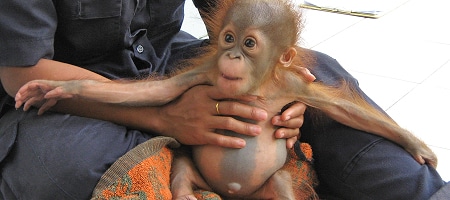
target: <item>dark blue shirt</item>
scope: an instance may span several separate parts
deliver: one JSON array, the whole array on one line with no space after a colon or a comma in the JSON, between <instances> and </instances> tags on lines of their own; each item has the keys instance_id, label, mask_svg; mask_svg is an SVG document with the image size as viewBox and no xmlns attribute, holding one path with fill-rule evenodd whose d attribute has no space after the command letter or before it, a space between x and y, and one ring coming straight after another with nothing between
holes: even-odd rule
<instances>
[{"instance_id":1,"label":"dark blue shirt","mask_svg":"<svg viewBox=\"0 0 450 200\"><path fill-rule=\"evenodd\" d=\"M184 15L184 0L172 0L168 1L152 0L16 0L0 1L0 66L33 66L42 58L51 59L79 66L113 79L120 78L140 78L145 77L152 73L164 74L170 71L172 55L191 41L195 43L194 39L180 31ZM204 0L194 0L195 6L206 6L209 4ZM0 93L3 102L12 100L7 100L5 92L1 86Z\"/></svg>"}]
</instances>

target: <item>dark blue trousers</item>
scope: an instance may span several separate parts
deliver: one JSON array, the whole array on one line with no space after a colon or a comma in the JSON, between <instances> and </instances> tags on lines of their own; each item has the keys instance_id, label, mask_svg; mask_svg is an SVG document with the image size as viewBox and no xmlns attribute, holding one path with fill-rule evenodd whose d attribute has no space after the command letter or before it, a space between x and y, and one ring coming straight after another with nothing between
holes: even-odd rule
<instances>
[{"instance_id":1,"label":"dark blue trousers","mask_svg":"<svg viewBox=\"0 0 450 200\"><path fill-rule=\"evenodd\" d=\"M305 121L301 131L301 140L307 142L312 145L315 168L318 174L320 183L318 190L322 197L328 199L356 199L360 200L369 199L393 199L398 200L402 199L409 200L415 199L419 200L427 199L445 184L435 169L426 165L421 165L415 161L409 153L397 145L383 138L344 126L322 115L316 110L308 108L305 114ZM322 53L314 52L316 59L315 67L311 70L316 76L318 81L331 85L339 84L340 79L344 79L351 84L357 86L357 81L334 59ZM373 105L381 110L378 106L357 87L360 93Z\"/></svg>"},{"instance_id":2,"label":"dark blue trousers","mask_svg":"<svg viewBox=\"0 0 450 200\"><path fill-rule=\"evenodd\" d=\"M15 134L15 137L7 138L2 137L1 146L7 145L11 148L8 154L1 164L2 167L0 189L4 199L89 199L93 189L101 176L115 160L137 145L147 140L150 136L134 130L128 130L124 127L108 122L75 116L52 113L48 113L42 116L38 116L35 109L29 112L11 110L0 121L0 130L2 134L7 133L11 136ZM5 143L8 139L10 144ZM1 152L2 156L6 152Z\"/></svg>"}]
</instances>

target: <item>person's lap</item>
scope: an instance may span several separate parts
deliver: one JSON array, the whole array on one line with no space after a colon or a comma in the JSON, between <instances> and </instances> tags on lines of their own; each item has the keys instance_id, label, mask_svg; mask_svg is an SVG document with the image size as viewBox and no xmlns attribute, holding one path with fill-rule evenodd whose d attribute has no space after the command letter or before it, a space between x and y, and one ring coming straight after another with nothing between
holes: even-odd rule
<instances>
[{"instance_id":1,"label":"person's lap","mask_svg":"<svg viewBox=\"0 0 450 200\"><path fill-rule=\"evenodd\" d=\"M20 110L8 112L0 121L1 132L13 132L17 135L7 156L2 162L1 189L5 199L88 199L101 176L115 160L137 145L149 139L150 136L134 130L128 130L124 127L108 122L75 116L52 113L47 113L42 116L38 116L35 109L26 113Z\"/></svg>"},{"instance_id":2,"label":"person's lap","mask_svg":"<svg viewBox=\"0 0 450 200\"><path fill-rule=\"evenodd\" d=\"M345 199L427 199L445 184L435 169L426 165L421 165L414 160L410 154L397 145L380 137L350 128L322 116L319 119L310 115L316 112L310 108L305 115L305 121L301 131L301 140L311 144L314 154L315 166L320 180L318 192L323 194ZM321 53L317 53L317 64L312 70L319 80L329 84L337 84L340 77L344 77L353 84L358 84L335 60ZM375 106L377 105L367 97L366 98Z\"/></svg>"},{"instance_id":3,"label":"person's lap","mask_svg":"<svg viewBox=\"0 0 450 200\"><path fill-rule=\"evenodd\" d=\"M332 125L319 131L305 129L302 132L305 136L304 140L312 145L314 155L315 165L320 181L318 192L346 199L427 199L444 185L443 181L436 171L436 170L426 165L420 165L405 151L397 145L385 139L339 125L334 126ZM310 134L315 136L308 137Z\"/></svg>"}]
</instances>

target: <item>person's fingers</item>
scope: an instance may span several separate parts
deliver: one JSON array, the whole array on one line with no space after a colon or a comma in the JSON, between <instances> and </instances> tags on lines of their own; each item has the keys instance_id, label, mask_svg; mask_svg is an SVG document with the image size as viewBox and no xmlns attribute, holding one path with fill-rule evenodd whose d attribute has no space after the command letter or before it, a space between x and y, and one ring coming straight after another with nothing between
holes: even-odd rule
<instances>
[{"instance_id":1,"label":"person's fingers","mask_svg":"<svg viewBox=\"0 0 450 200\"><path fill-rule=\"evenodd\" d=\"M290 149L294 147L295 142L297 142L298 138L299 137L292 137L286 140L286 148Z\"/></svg>"},{"instance_id":2,"label":"person's fingers","mask_svg":"<svg viewBox=\"0 0 450 200\"><path fill-rule=\"evenodd\" d=\"M258 121L267 119L267 113L265 110L248 105L237 102L240 101L249 102L254 101L258 97L249 95L236 97L237 96L228 96L218 91L213 89L213 87L209 87L207 93L208 97L212 99L217 99L216 104L212 107L216 115L224 115L237 116L249 119L258 120ZM221 100L219 99L230 99L231 97L235 101Z\"/></svg>"},{"instance_id":3,"label":"person's fingers","mask_svg":"<svg viewBox=\"0 0 450 200\"><path fill-rule=\"evenodd\" d=\"M215 105L213 106L212 107L213 113L215 113L215 115L234 116L238 116L243 118L255 120L260 121L267 119L267 113L265 110L255 107L233 101L217 101Z\"/></svg>"},{"instance_id":4,"label":"person's fingers","mask_svg":"<svg viewBox=\"0 0 450 200\"><path fill-rule=\"evenodd\" d=\"M290 128L280 128L276 130L275 134L275 138L282 139L286 139L286 147L288 148L292 148L297 139L301 137L299 128L294 129Z\"/></svg>"},{"instance_id":5,"label":"person's fingers","mask_svg":"<svg viewBox=\"0 0 450 200\"><path fill-rule=\"evenodd\" d=\"M299 102L294 102L290 104L288 108L281 113L281 119L282 121L286 121L303 115L306 110L307 106L306 104Z\"/></svg>"},{"instance_id":6,"label":"person's fingers","mask_svg":"<svg viewBox=\"0 0 450 200\"><path fill-rule=\"evenodd\" d=\"M246 143L244 139L236 137L227 136L215 133L211 133L206 135L205 136L205 140L208 144L215 145L227 148L241 148L245 147Z\"/></svg>"},{"instance_id":7,"label":"person's fingers","mask_svg":"<svg viewBox=\"0 0 450 200\"><path fill-rule=\"evenodd\" d=\"M304 120L303 115L297 117L287 120L288 121L283 121L281 116L274 116L272 119L272 124L276 126L283 127L289 129L296 129L300 128L303 124ZM284 136L283 138L285 138Z\"/></svg>"},{"instance_id":8,"label":"person's fingers","mask_svg":"<svg viewBox=\"0 0 450 200\"><path fill-rule=\"evenodd\" d=\"M272 117L272 124L281 127L275 131L275 138L283 138L287 139L286 142L286 148L292 148L294 144L300 136L300 127L303 125L304 117L303 115L305 111L307 106L305 104L298 102L294 102L287 105L288 107L279 115Z\"/></svg>"},{"instance_id":9,"label":"person's fingers","mask_svg":"<svg viewBox=\"0 0 450 200\"><path fill-rule=\"evenodd\" d=\"M285 128L281 127L275 131L275 138L280 139L288 139L292 137L296 137L296 136L300 137L300 129L298 128Z\"/></svg>"}]
</instances>

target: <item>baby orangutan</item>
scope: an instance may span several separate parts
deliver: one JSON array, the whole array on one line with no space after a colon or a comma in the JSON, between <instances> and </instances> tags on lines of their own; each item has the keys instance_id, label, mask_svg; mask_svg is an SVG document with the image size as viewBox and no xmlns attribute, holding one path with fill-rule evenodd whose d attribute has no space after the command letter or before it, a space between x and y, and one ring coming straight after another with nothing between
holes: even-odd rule
<instances>
[{"instance_id":1,"label":"baby orangutan","mask_svg":"<svg viewBox=\"0 0 450 200\"><path fill-rule=\"evenodd\" d=\"M77 97L110 103L119 103L133 106L140 105L162 105L172 100L194 85L211 84L221 92L237 96L244 95L254 95L260 98L251 104L267 110L269 116L275 116L281 107L292 101L300 101L325 113L338 122L354 128L384 137L399 144L421 164L427 163L436 168L437 159L434 153L420 140L411 133L397 125L393 120L370 105L346 84L339 88L326 86L316 82L310 83L304 80L298 68L305 65L304 60L307 56L302 49L297 47L301 23L300 14L291 3L279 0L230 0L226 1L218 1L216 12L204 14L206 24L210 33L211 44L206 48L205 53L197 58L187 61L192 68L163 80L147 80L123 82L98 82L90 80L56 81L37 80L28 83L20 89L16 97L16 108L25 103L24 110L35 104L37 99L33 100L33 90L47 90L45 98L54 100L40 108L40 113L50 108L59 99ZM193 146L193 161L206 181L214 191L226 197L234 198L283 199L295 199L289 181L289 175L280 171L287 158L286 140L274 138L273 134L276 128L268 121L257 123L264 129L261 135L254 137L248 137L228 131L218 131L218 133L244 138L247 146L241 149L229 149L213 145Z\"/></svg>"}]
</instances>

